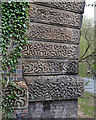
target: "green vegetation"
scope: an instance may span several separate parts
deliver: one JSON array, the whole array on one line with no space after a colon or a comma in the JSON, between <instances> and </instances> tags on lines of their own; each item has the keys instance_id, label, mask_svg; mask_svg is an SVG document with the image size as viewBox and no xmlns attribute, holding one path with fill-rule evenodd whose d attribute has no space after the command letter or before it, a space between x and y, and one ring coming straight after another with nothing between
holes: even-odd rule
<instances>
[{"instance_id":1,"label":"green vegetation","mask_svg":"<svg viewBox=\"0 0 96 120\"><path fill-rule=\"evenodd\" d=\"M88 46L88 44L86 40L83 36L81 36L80 41L80 58L82 56ZM94 52L94 43L93 43L88 50L86 54L86 56L92 53L93 50Z\"/></svg>"},{"instance_id":2,"label":"green vegetation","mask_svg":"<svg viewBox=\"0 0 96 120\"><path fill-rule=\"evenodd\" d=\"M22 58L22 56L21 52L23 48L28 42L27 43L28 37L24 34L26 33L28 28L29 28L29 22L30 22L28 18L29 7L30 7L28 2L3 2L1 3L2 13L2 43L1 47L2 51L2 71L3 69L2 76L2 85L3 89L2 100L2 110L4 114L4 118L2 119L8 119L12 117L12 112L15 110L11 107L14 105L15 101L16 100L18 96L16 94L15 90L19 90L18 86L17 88L15 83L14 85L9 79L17 68L18 68L20 58ZM6 89L7 89L10 88L8 92L6 94ZM9 51L10 50L12 51Z\"/></svg>"},{"instance_id":3,"label":"green vegetation","mask_svg":"<svg viewBox=\"0 0 96 120\"><path fill-rule=\"evenodd\" d=\"M86 73L88 69L88 64L85 62L81 62L83 63L79 63L79 75L83 77L86 77Z\"/></svg>"},{"instance_id":4,"label":"green vegetation","mask_svg":"<svg viewBox=\"0 0 96 120\"><path fill-rule=\"evenodd\" d=\"M86 92L84 92L83 98L80 98L78 99L79 111L78 113L80 118L94 118L94 111L96 108L94 105L95 105L94 102L94 101L96 98L93 94Z\"/></svg>"},{"instance_id":5,"label":"green vegetation","mask_svg":"<svg viewBox=\"0 0 96 120\"><path fill-rule=\"evenodd\" d=\"M96 53L96 49L95 51L94 46L95 38L96 38L94 34L94 30L95 26L93 23L93 20L91 19L86 18L88 17L84 17L82 26L81 31L80 46L79 65L80 65L79 68L79 75L83 77L87 77L92 77L94 74L94 70L92 69L96 68L94 66L94 56ZM87 76L86 75L86 73L89 73L89 75Z\"/></svg>"},{"instance_id":6,"label":"green vegetation","mask_svg":"<svg viewBox=\"0 0 96 120\"><path fill-rule=\"evenodd\" d=\"M90 68L91 66L90 65L92 65L93 62L94 62L94 58L89 58L87 59L88 63L86 62L86 60L85 61L79 62L79 75L83 77L88 77L86 74L87 72L90 71L91 68ZM79 57L81 57L84 53L87 47L88 47L88 45L86 39L82 35L80 40L80 56ZM94 44L93 44L90 46L89 50L87 51L86 56L92 53L92 51L94 51ZM92 75L89 75L90 78ZM88 63L90 63L88 64ZM91 64L89 65L89 64Z\"/></svg>"}]
</instances>

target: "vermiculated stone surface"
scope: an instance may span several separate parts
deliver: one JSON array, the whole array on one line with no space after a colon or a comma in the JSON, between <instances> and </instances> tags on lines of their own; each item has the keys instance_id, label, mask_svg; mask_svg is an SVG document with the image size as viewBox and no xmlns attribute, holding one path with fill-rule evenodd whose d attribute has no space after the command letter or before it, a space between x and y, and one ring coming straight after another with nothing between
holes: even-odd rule
<instances>
[{"instance_id":1,"label":"vermiculated stone surface","mask_svg":"<svg viewBox=\"0 0 96 120\"><path fill-rule=\"evenodd\" d=\"M22 64L23 74L26 75L49 75L64 74L70 74L68 75L73 74L78 74L78 61L76 60L59 60L49 59L51 60L47 59L49 60L43 59L23 59L23 66Z\"/></svg>"},{"instance_id":2,"label":"vermiculated stone surface","mask_svg":"<svg viewBox=\"0 0 96 120\"><path fill-rule=\"evenodd\" d=\"M63 58L72 59L76 59L74 60L78 59L79 53L79 47L78 45L68 44L57 43L49 42L34 41L30 41L23 49L23 57L31 58L34 57L50 58L58 58L65 59Z\"/></svg>"},{"instance_id":3,"label":"vermiculated stone surface","mask_svg":"<svg viewBox=\"0 0 96 120\"><path fill-rule=\"evenodd\" d=\"M27 32L28 38L29 36L31 40L35 40L48 41L59 42L57 43L61 42L66 43L70 43L79 44L80 38L80 30L72 28L62 27L58 26L60 27L56 26L42 24L34 23L31 22L30 25L30 27L28 31Z\"/></svg>"},{"instance_id":4,"label":"vermiculated stone surface","mask_svg":"<svg viewBox=\"0 0 96 120\"><path fill-rule=\"evenodd\" d=\"M82 22L82 14L84 11L84 2L83 0L72 2L68 2L67 0L63 0L63 3L59 0L53 1L48 0L47 2L42 1L39 2L35 1L31 3L30 4L30 8L29 17L31 22L30 23L30 28L27 32L26 34L31 38L29 38L29 42L25 48L24 46L23 53L23 59L22 68L23 76L24 80L28 86L29 100L29 111L28 118L32 118L30 119L37 118L59 118L57 119L66 118L77 118L78 101L77 99L82 96L84 88L84 85L81 77L78 76L78 66L79 50L80 34L80 30Z\"/></svg>"},{"instance_id":5,"label":"vermiculated stone surface","mask_svg":"<svg viewBox=\"0 0 96 120\"><path fill-rule=\"evenodd\" d=\"M84 88L84 86L82 78L78 76L74 76L70 75L71 76L66 75L63 75L59 76L27 76L23 78L27 81L27 83L29 90L29 100L32 101L41 101L56 100L73 99L77 99L77 98L82 96Z\"/></svg>"},{"instance_id":6,"label":"vermiculated stone surface","mask_svg":"<svg viewBox=\"0 0 96 120\"><path fill-rule=\"evenodd\" d=\"M41 1L37 2L34 2L35 4L45 6L54 8L63 10L72 11L78 13L83 13L84 12L84 8L85 4L84 0L82 0L78 1L78 0L74 2L73 0L73 2L66 0L62 0L64 1L60 0L62 1L58 0L54 1L56 2L48 0L47 1L43 2L45 1L39 2Z\"/></svg>"},{"instance_id":7,"label":"vermiculated stone surface","mask_svg":"<svg viewBox=\"0 0 96 120\"><path fill-rule=\"evenodd\" d=\"M9 107L15 106L14 107L14 112L12 117L15 118L17 118L17 116L28 114L28 101L29 103L28 96L28 88L25 82L21 81L16 82L16 81L12 83L13 85L12 86L10 85L9 84L5 90L5 95L8 96L10 95L13 90L14 90L18 97L17 98L15 101L16 102L12 102L12 106ZM17 89L16 87L17 87L21 89ZM15 87L15 84L17 86ZM14 85L14 88L13 86Z\"/></svg>"},{"instance_id":8,"label":"vermiculated stone surface","mask_svg":"<svg viewBox=\"0 0 96 120\"><path fill-rule=\"evenodd\" d=\"M82 23L82 16L81 14L77 14L72 12L61 10L56 9L48 7L44 7L43 5L43 7L38 5L30 4L30 10L33 11L29 13L30 19L30 21L33 21L37 23L51 24L54 25L66 26L69 27L80 28Z\"/></svg>"}]
</instances>

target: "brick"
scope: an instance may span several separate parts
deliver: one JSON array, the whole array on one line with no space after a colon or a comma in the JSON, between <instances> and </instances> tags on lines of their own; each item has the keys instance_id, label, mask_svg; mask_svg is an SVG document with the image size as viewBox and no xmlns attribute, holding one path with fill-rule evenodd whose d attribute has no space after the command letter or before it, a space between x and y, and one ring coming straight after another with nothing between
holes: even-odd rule
<instances>
[{"instance_id":1,"label":"brick","mask_svg":"<svg viewBox=\"0 0 96 120\"><path fill-rule=\"evenodd\" d=\"M16 73L16 70L14 70L14 73Z\"/></svg>"},{"instance_id":2,"label":"brick","mask_svg":"<svg viewBox=\"0 0 96 120\"><path fill-rule=\"evenodd\" d=\"M9 78L9 80L13 80L13 78Z\"/></svg>"},{"instance_id":3,"label":"brick","mask_svg":"<svg viewBox=\"0 0 96 120\"><path fill-rule=\"evenodd\" d=\"M22 69L20 69L18 70L17 68L17 73L22 73Z\"/></svg>"},{"instance_id":4,"label":"brick","mask_svg":"<svg viewBox=\"0 0 96 120\"><path fill-rule=\"evenodd\" d=\"M17 69L22 69L22 65L19 65Z\"/></svg>"},{"instance_id":5,"label":"brick","mask_svg":"<svg viewBox=\"0 0 96 120\"><path fill-rule=\"evenodd\" d=\"M18 77L22 77L22 73L16 73L16 76L13 74L12 77Z\"/></svg>"},{"instance_id":6,"label":"brick","mask_svg":"<svg viewBox=\"0 0 96 120\"><path fill-rule=\"evenodd\" d=\"M22 77L18 77L17 80L23 80Z\"/></svg>"},{"instance_id":7,"label":"brick","mask_svg":"<svg viewBox=\"0 0 96 120\"><path fill-rule=\"evenodd\" d=\"M39 5L30 4L30 9L31 9L29 13L30 21L35 21L33 22L48 24L57 25L70 27L81 28L82 20L82 15L80 14L75 13L67 11L55 9L54 8L44 7L43 5L43 7Z\"/></svg>"}]
</instances>

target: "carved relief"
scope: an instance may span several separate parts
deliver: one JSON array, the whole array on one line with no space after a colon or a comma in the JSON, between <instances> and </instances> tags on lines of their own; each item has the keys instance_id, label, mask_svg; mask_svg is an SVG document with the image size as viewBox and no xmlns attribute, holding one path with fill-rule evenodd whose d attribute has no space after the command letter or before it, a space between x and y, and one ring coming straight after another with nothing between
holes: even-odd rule
<instances>
[{"instance_id":1,"label":"carved relief","mask_svg":"<svg viewBox=\"0 0 96 120\"><path fill-rule=\"evenodd\" d=\"M35 60L33 59L23 59L23 69L22 67L24 75L28 74L33 75L39 75L43 74L41 75L56 74L78 74L78 64L77 60L55 60L49 59L51 60L38 59L40 60L36 59Z\"/></svg>"},{"instance_id":2,"label":"carved relief","mask_svg":"<svg viewBox=\"0 0 96 120\"><path fill-rule=\"evenodd\" d=\"M28 105L28 88L26 84L24 84L26 83L22 81L20 82L15 82L18 87L22 89L22 91L17 90L19 91L17 91L18 97L18 98L15 103L15 107L18 108L19 108L23 107L25 110L25 106L27 109Z\"/></svg>"},{"instance_id":3,"label":"carved relief","mask_svg":"<svg viewBox=\"0 0 96 120\"><path fill-rule=\"evenodd\" d=\"M19 109L17 108L21 109L22 108L23 109L24 107L24 109L28 107L28 89L25 83L21 81L22 82L13 82L14 86L14 87L10 85L6 88L8 89L5 89L5 93L6 97L10 95L12 93L10 92L14 90L15 91L15 95L16 93L18 97L15 102L12 106L15 106L15 109ZM15 85L18 87L17 89L15 86ZM19 89L18 90L18 88L19 88Z\"/></svg>"},{"instance_id":4,"label":"carved relief","mask_svg":"<svg viewBox=\"0 0 96 120\"><path fill-rule=\"evenodd\" d=\"M51 41L58 42L73 43L79 43L80 37L80 30L76 29L61 27L60 27L49 25L46 26L46 25L35 23L30 23L30 27L27 33L28 37L31 37L31 39L36 40L42 40Z\"/></svg>"},{"instance_id":5,"label":"carved relief","mask_svg":"<svg viewBox=\"0 0 96 120\"><path fill-rule=\"evenodd\" d=\"M73 26L77 28L80 28L81 26L82 19L82 15L80 14L70 12L62 10L59 10L51 8L46 7L42 6L44 7L38 5L30 4L30 6L31 12L29 14L31 22L32 21L40 23L54 24L64 26L73 27Z\"/></svg>"},{"instance_id":6,"label":"carved relief","mask_svg":"<svg viewBox=\"0 0 96 120\"><path fill-rule=\"evenodd\" d=\"M55 8L65 10L76 12L81 13L85 12L84 11L84 5L85 7L84 3L85 4L84 1L84 0L77 1L73 2L75 1L71 2L67 0L59 1L61 0L56 0L56 2L52 1L48 0L50 1L47 0L47 2L43 1L45 2L41 1L43 2L33 2L38 5L42 5Z\"/></svg>"},{"instance_id":7,"label":"carved relief","mask_svg":"<svg viewBox=\"0 0 96 120\"><path fill-rule=\"evenodd\" d=\"M76 99L81 96L82 96L83 91L84 89L84 85L82 80L81 77L77 76L68 76L64 75L62 76L31 76L25 77L23 78L27 80L27 82L29 91L29 95L30 101L37 101L50 100L56 100L71 99ZM33 97L33 100L32 99Z\"/></svg>"},{"instance_id":8,"label":"carved relief","mask_svg":"<svg viewBox=\"0 0 96 120\"><path fill-rule=\"evenodd\" d=\"M50 43L46 42L42 42L38 41L40 42L36 41L38 42L34 41L32 41L28 43L23 49L23 56L35 56L39 57L54 58L64 58L73 59L77 59L79 54L78 55L79 50L79 46L75 45L73 45L69 44L71 45L65 44L52 43L48 42Z\"/></svg>"}]
</instances>

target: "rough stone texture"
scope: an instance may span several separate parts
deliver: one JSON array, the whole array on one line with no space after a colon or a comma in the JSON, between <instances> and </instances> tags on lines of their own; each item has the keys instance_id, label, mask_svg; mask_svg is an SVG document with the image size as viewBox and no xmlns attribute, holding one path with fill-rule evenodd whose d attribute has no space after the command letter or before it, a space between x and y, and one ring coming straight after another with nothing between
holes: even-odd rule
<instances>
[{"instance_id":1,"label":"rough stone texture","mask_svg":"<svg viewBox=\"0 0 96 120\"><path fill-rule=\"evenodd\" d=\"M24 77L25 81L27 82L26 84L28 85L29 93L29 97L30 101L41 101L52 100L56 100L73 99L77 99L77 98L82 96L84 88L84 86L82 78L78 76L74 76L70 75L70 76L65 75L61 76L63 75L59 76L32 76Z\"/></svg>"},{"instance_id":2,"label":"rough stone texture","mask_svg":"<svg viewBox=\"0 0 96 120\"><path fill-rule=\"evenodd\" d=\"M13 118L27 118L25 117L27 116L28 118L28 108L24 107L26 108L19 109L19 108L15 110L14 109ZM14 120L15 120L15 119L11 119ZM20 120L22 119L19 119ZM17 119L16 119L16 120L17 120Z\"/></svg>"},{"instance_id":3,"label":"rough stone texture","mask_svg":"<svg viewBox=\"0 0 96 120\"><path fill-rule=\"evenodd\" d=\"M23 49L23 56L29 58L37 57L50 58L60 58L65 59L63 58L72 59L78 59L79 53L79 47L78 45L68 44L55 43L47 42L30 41L29 44L26 45Z\"/></svg>"},{"instance_id":4,"label":"rough stone texture","mask_svg":"<svg viewBox=\"0 0 96 120\"><path fill-rule=\"evenodd\" d=\"M75 43L79 44L80 38L80 30L72 28L60 27L49 25L34 23L31 22L30 25L30 27L28 31L27 32L28 37L31 37L31 40L35 40L48 41L58 42L71 43Z\"/></svg>"},{"instance_id":5,"label":"rough stone texture","mask_svg":"<svg viewBox=\"0 0 96 120\"><path fill-rule=\"evenodd\" d=\"M35 4L42 5L42 6L52 7L52 8L61 9L61 10L67 10L68 11L76 12L76 13L83 13L84 12L84 6L85 6L85 3L84 0L80 0L79 1L78 0L74 2L74 0L73 0L73 2L70 2L70 0L68 1L68 0L62 0L61 2L60 0L55 0L56 2L54 2L51 0L42 1L41 3L39 0L38 2L34 2ZM72 1L72 0L71 1Z\"/></svg>"},{"instance_id":6,"label":"rough stone texture","mask_svg":"<svg viewBox=\"0 0 96 120\"><path fill-rule=\"evenodd\" d=\"M60 118L77 118L78 102L78 100L67 100L63 101L56 101L40 102L33 102L29 103L29 118L43 118L41 119L46 118L58 118L58 120L60 120Z\"/></svg>"},{"instance_id":7,"label":"rough stone texture","mask_svg":"<svg viewBox=\"0 0 96 120\"><path fill-rule=\"evenodd\" d=\"M77 76L74 75L79 73L78 72L78 62L76 59L78 59L78 46L80 38L80 30L82 22L82 15L84 8L84 3L77 2L73 3L67 2L67 0L63 0L65 1L63 3L59 2L51 2L51 3L47 1L46 3L42 2L35 2L35 4L30 4L30 11L29 15L31 22L31 26L28 32L27 33L30 38L31 36L31 42L25 48L22 55L34 57L31 59L27 59L27 57L23 59L23 70L24 80L26 81L27 85L23 82L18 80L21 80L22 80L22 63L20 64L18 69L16 70L16 74L17 76L12 75L13 80L17 80L20 81L18 82L15 81L16 85L25 91L16 91L16 93L19 96L14 105L15 105L14 118L26 118L28 117L32 119L35 118L77 118L77 114L78 102L77 98L81 96L83 92L84 86L83 82L81 78ZM6 91L5 89L6 95L9 95L12 90L8 89ZM12 52L11 45L7 52ZM29 100L28 97L28 90L29 92ZM28 112L28 108L29 106L29 115ZM28 101L30 101L29 105L28 105ZM68 60L69 59L73 59L75 60ZM75 99L73 100L68 100L70 99ZM35 40L37 41L39 42L35 42ZM16 47L15 45L13 48ZM67 60L65 60L66 57ZM67 74L65 75L62 74Z\"/></svg>"},{"instance_id":8,"label":"rough stone texture","mask_svg":"<svg viewBox=\"0 0 96 120\"><path fill-rule=\"evenodd\" d=\"M14 105L15 109L22 109L26 107L28 107L28 88L25 82L22 81L18 82L13 82L14 86L12 89L11 85L7 85L9 86L5 89L5 94L6 96L10 95L11 92L14 88L15 93L19 96L18 97L15 102ZM16 88L17 87L20 88L20 90ZM15 86L16 86L16 87L15 87Z\"/></svg>"},{"instance_id":9,"label":"rough stone texture","mask_svg":"<svg viewBox=\"0 0 96 120\"><path fill-rule=\"evenodd\" d=\"M26 114L28 114L28 100L29 102L28 97L28 88L25 82L21 81L22 82L15 82L16 85L21 89L22 89L22 91L20 90L17 91L16 89L16 94L18 95L18 99L16 99L15 103L14 107L15 105L15 109L13 114L13 118L20 117L21 115L21 117L25 115ZM8 90L7 93L8 95ZM9 92L10 94L10 91Z\"/></svg>"},{"instance_id":10,"label":"rough stone texture","mask_svg":"<svg viewBox=\"0 0 96 120\"><path fill-rule=\"evenodd\" d=\"M28 107L28 88L25 82L21 81L22 82L15 82L17 86L23 90L24 91L17 91L17 93L19 97L17 98L20 98L16 100L15 105L16 108L20 108L25 107L23 108Z\"/></svg>"},{"instance_id":11,"label":"rough stone texture","mask_svg":"<svg viewBox=\"0 0 96 120\"><path fill-rule=\"evenodd\" d=\"M30 21L32 21L40 23L52 24L55 25L53 24L57 25L70 27L79 28L80 28L82 23L82 16L81 14L77 14L75 13L62 10L55 9L53 8L46 7L42 6L44 7L38 5L30 4L30 8L31 12L29 13Z\"/></svg>"},{"instance_id":12,"label":"rough stone texture","mask_svg":"<svg viewBox=\"0 0 96 120\"><path fill-rule=\"evenodd\" d=\"M30 119L37 118L60 118L58 119L65 118L77 118L77 114L78 102L77 98L82 96L82 94L84 89L84 85L82 79L77 75L78 73L78 46L80 39L80 30L82 22L82 14L84 9L84 5L83 3L79 3L76 1L75 3L71 3L66 0L62 3L58 1L57 3L53 2L50 3L49 0L45 3L40 1L41 2L30 3L30 10L29 15L31 23L30 24L30 28L26 34L30 37L30 41L28 45L24 48L23 53L23 62L22 66L24 81L25 79L27 86L28 84L29 98L29 111L28 118L32 118Z\"/></svg>"},{"instance_id":13,"label":"rough stone texture","mask_svg":"<svg viewBox=\"0 0 96 120\"><path fill-rule=\"evenodd\" d=\"M49 59L51 60L47 59L49 60L43 59L23 59L22 70L23 68L23 74L26 75L48 75L63 74L78 74L78 61L76 60L59 60Z\"/></svg>"},{"instance_id":14,"label":"rough stone texture","mask_svg":"<svg viewBox=\"0 0 96 120\"><path fill-rule=\"evenodd\" d=\"M14 107L15 111L14 109L13 116L11 117L15 118L24 116L28 114L28 100L29 102L28 97L28 88L25 82L22 81L16 82L17 81L13 82L14 86L16 85L19 89L20 87L20 90L15 87L11 87L11 85L7 86L7 88L5 90L5 95L6 97L10 95L10 94L13 89L18 96L19 97L15 100L17 101L14 101L14 104L13 102L11 107Z\"/></svg>"}]
</instances>

